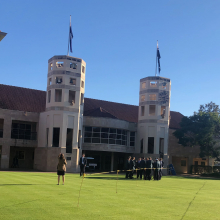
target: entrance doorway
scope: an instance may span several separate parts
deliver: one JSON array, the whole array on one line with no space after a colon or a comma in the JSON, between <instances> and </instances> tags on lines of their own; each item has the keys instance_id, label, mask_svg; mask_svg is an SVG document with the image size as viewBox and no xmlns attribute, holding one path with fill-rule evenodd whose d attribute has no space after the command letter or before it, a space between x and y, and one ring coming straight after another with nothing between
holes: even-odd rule
<instances>
[{"instance_id":1,"label":"entrance doorway","mask_svg":"<svg viewBox=\"0 0 220 220\"><path fill-rule=\"evenodd\" d=\"M10 154L9 167L12 168L16 168L20 169L25 170L33 169L34 161L34 149L36 148L26 147L19 147L11 146L10 149Z\"/></svg>"}]
</instances>

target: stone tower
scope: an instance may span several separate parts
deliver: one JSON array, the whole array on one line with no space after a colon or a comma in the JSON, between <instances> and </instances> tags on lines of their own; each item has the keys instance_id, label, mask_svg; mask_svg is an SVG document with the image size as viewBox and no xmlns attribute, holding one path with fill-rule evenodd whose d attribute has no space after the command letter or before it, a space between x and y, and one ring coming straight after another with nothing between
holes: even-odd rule
<instances>
[{"instance_id":1,"label":"stone tower","mask_svg":"<svg viewBox=\"0 0 220 220\"><path fill-rule=\"evenodd\" d=\"M156 157L163 157L166 166L167 157L169 125L170 109L170 103L171 83L170 79L156 76L154 77L147 77L140 80L139 106L138 121L138 140L136 149L136 153L140 153L146 157L152 157L153 159Z\"/></svg>"},{"instance_id":2,"label":"stone tower","mask_svg":"<svg viewBox=\"0 0 220 220\"><path fill-rule=\"evenodd\" d=\"M38 145L40 147L47 148L47 170L53 170L51 166L55 166L54 157L57 164L57 157L59 152L64 153L67 160L67 172L74 172L78 171L78 161L81 154L82 137L83 115L85 81L86 64L82 59L69 56L53 56L48 62L47 88L46 107L46 111L40 114Z\"/></svg>"}]
</instances>

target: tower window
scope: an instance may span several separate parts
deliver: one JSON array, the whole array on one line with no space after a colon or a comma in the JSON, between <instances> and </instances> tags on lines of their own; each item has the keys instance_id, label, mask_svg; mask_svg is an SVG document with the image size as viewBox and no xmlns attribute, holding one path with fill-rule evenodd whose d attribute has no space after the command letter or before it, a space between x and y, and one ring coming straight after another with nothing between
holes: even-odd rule
<instances>
[{"instance_id":1,"label":"tower window","mask_svg":"<svg viewBox=\"0 0 220 220\"><path fill-rule=\"evenodd\" d=\"M82 72L85 73L85 68L86 67L82 66Z\"/></svg>"},{"instance_id":2,"label":"tower window","mask_svg":"<svg viewBox=\"0 0 220 220\"><path fill-rule=\"evenodd\" d=\"M145 101L145 95L142 95L141 98L141 102Z\"/></svg>"},{"instance_id":3,"label":"tower window","mask_svg":"<svg viewBox=\"0 0 220 220\"><path fill-rule=\"evenodd\" d=\"M141 116L144 116L145 108L145 106L141 106Z\"/></svg>"},{"instance_id":4,"label":"tower window","mask_svg":"<svg viewBox=\"0 0 220 220\"><path fill-rule=\"evenodd\" d=\"M73 133L73 129L67 128L66 141L66 153L72 153L72 147Z\"/></svg>"},{"instance_id":5,"label":"tower window","mask_svg":"<svg viewBox=\"0 0 220 220\"><path fill-rule=\"evenodd\" d=\"M81 87L84 88L84 81L81 82Z\"/></svg>"},{"instance_id":6,"label":"tower window","mask_svg":"<svg viewBox=\"0 0 220 220\"><path fill-rule=\"evenodd\" d=\"M160 138L159 149L159 153L161 158L163 158L164 150L164 138Z\"/></svg>"},{"instance_id":7,"label":"tower window","mask_svg":"<svg viewBox=\"0 0 220 220\"><path fill-rule=\"evenodd\" d=\"M151 82L150 83L150 87L157 87L157 82L153 81Z\"/></svg>"},{"instance_id":8,"label":"tower window","mask_svg":"<svg viewBox=\"0 0 220 220\"><path fill-rule=\"evenodd\" d=\"M71 61L70 66L70 68L75 69L77 69L77 64L76 63L72 63Z\"/></svg>"},{"instance_id":9,"label":"tower window","mask_svg":"<svg viewBox=\"0 0 220 220\"><path fill-rule=\"evenodd\" d=\"M166 110L166 106L161 106L161 117L164 118L165 116Z\"/></svg>"},{"instance_id":10,"label":"tower window","mask_svg":"<svg viewBox=\"0 0 220 220\"><path fill-rule=\"evenodd\" d=\"M50 103L51 99L51 90L49 90L48 93L48 103Z\"/></svg>"},{"instance_id":11,"label":"tower window","mask_svg":"<svg viewBox=\"0 0 220 220\"><path fill-rule=\"evenodd\" d=\"M72 78L70 78L70 84L75 86L76 84L76 79Z\"/></svg>"},{"instance_id":12,"label":"tower window","mask_svg":"<svg viewBox=\"0 0 220 220\"><path fill-rule=\"evenodd\" d=\"M75 91L73 91L69 90L69 101L70 105L74 105L75 103Z\"/></svg>"},{"instance_id":13,"label":"tower window","mask_svg":"<svg viewBox=\"0 0 220 220\"><path fill-rule=\"evenodd\" d=\"M149 95L150 101L155 101L156 99L156 94L151 94Z\"/></svg>"},{"instance_id":14,"label":"tower window","mask_svg":"<svg viewBox=\"0 0 220 220\"><path fill-rule=\"evenodd\" d=\"M142 89L146 88L146 82L143 82L142 85Z\"/></svg>"},{"instance_id":15,"label":"tower window","mask_svg":"<svg viewBox=\"0 0 220 220\"><path fill-rule=\"evenodd\" d=\"M57 69L58 68L62 68L64 66L64 62L60 61L57 61L56 64Z\"/></svg>"},{"instance_id":16,"label":"tower window","mask_svg":"<svg viewBox=\"0 0 220 220\"><path fill-rule=\"evenodd\" d=\"M154 137L148 137L148 152L149 154L153 154L154 152Z\"/></svg>"},{"instance_id":17,"label":"tower window","mask_svg":"<svg viewBox=\"0 0 220 220\"><path fill-rule=\"evenodd\" d=\"M50 63L49 66L49 70L52 70L53 64L54 63Z\"/></svg>"},{"instance_id":18,"label":"tower window","mask_svg":"<svg viewBox=\"0 0 220 220\"><path fill-rule=\"evenodd\" d=\"M62 89L55 89L55 102L61 102L62 100Z\"/></svg>"},{"instance_id":19,"label":"tower window","mask_svg":"<svg viewBox=\"0 0 220 220\"><path fill-rule=\"evenodd\" d=\"M48 85L52 85L52 78L49 78Z\"/></svg>"},{"instance_id":20,"label":"tower window","mask_svg":"<svg viewBox=\"0 0 220 220\"><path fill-rule=\"evenodd\" d=\"M54 78L56 79L56 84L61 84L62 82L62 77L58 77Z\"/></svg>"},{"instance_id":21,"label":"tower window","mask_svg":"<svg viewBox=\"0 0 220 220\"><path fill-rule=\"evenodd\" d=\"M143 153L143 139L141 139L140 144L140 153Z\"/></svg>"},{"instance_id":22,"label":"tower window","mask_svg":"<svg viewBox=\"0 0 220 220\"><path fill-rule=\"evenodd\" d=\"M83 104L84 98L84 94L82 92L81 94L81 106Z\"/></svg>"},{"instance_id":23,"label":"tower window","mask_svg":"<svg viewBox=\"0 0 220 220\"><path fill-rule=\"evenodd\" d=\"M167 83L165 82L163 82L162 85L162 89L166 89L166 87Z\"/></svg>"},{"instance_id":24,"label":"tower window","mask_svg":"<svg viewBox=\"0 0 220 220\"><path fill-rule=\"evenodd\" d=\"M60 133L60 128L58 128L54 127L53 130L53 147L59 147L59 143Z\"/></svg>"},{"instance_id":25,"label":"tower window","mask_svg":"<svg viewBox=\"0 0 220 220\"><path fill-rule=\"evenodd\" d=\"M149 105L149 116L154 116L156 111L156 106L154 105Z\"/></svg>"}]
</instances>

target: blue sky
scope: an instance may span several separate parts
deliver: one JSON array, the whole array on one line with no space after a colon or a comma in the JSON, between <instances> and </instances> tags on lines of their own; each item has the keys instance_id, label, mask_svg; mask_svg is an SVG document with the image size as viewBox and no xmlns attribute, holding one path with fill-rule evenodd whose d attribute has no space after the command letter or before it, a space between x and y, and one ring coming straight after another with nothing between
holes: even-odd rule
<instances>
[{"instance_id":1,"label":"blue sky","mask_svg":"<svg viewBox=\"0 0 220 220\"><path fill-rule=\"evenodd\" d=\"M188 117L198 110L200 104L204 104L212 101L220 105L220 93L219 89L220 75L219 67L220 61L219 47L220 31L220 1L190 0L185 1L167 0L152 1L148 0L79 0L48 1L36 0L9 0L0 2L0 30L9 34L0 42L0 72L1 78L0 83L10 85L42 90L46 90L47 72L48 59L55 55L66 55L67 51L69 20L69 16L72 15L73 43L73 52L71 56L82 58L87 63L85 89L85 97L135 105L138 105L139 95L139 79L155 75L156 43L158 39L161 56L161 76L171 78L171 110L180 112Z\"/></svg>"}]
</instances>

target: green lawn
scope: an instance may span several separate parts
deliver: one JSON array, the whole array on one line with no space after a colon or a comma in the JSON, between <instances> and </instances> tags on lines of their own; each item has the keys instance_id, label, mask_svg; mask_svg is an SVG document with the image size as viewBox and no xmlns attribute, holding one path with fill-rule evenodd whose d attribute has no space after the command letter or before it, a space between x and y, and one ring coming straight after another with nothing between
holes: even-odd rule
<instances>
[{"instance_id":1,"label":"green lawn","mask_svg":"<svg viewBox=\"0 0 220 220\"><path fill-rule=\"evenodd\" d=\"M128 180L124 179L124 175L119 175L118 183L116 175L112 174L98 175L87 175L82 184L82 188L79 201L79 207L77 207L80 186L82 181L78 174L66 174L66 181L65 185L57 185L57 177L55 173L19 172L0 172L0 219L4 220L8 219L12 220L17 219L37 219L41 220L46 219L108 219L138 219L142 220L149 219L172 219L176 220L185 219L204 219L211 220L220 219L220 180L174 177L165 177L160 181ZM116 191L116 181L117 183L117 194Z\"/></svg>"}]
</instances>

